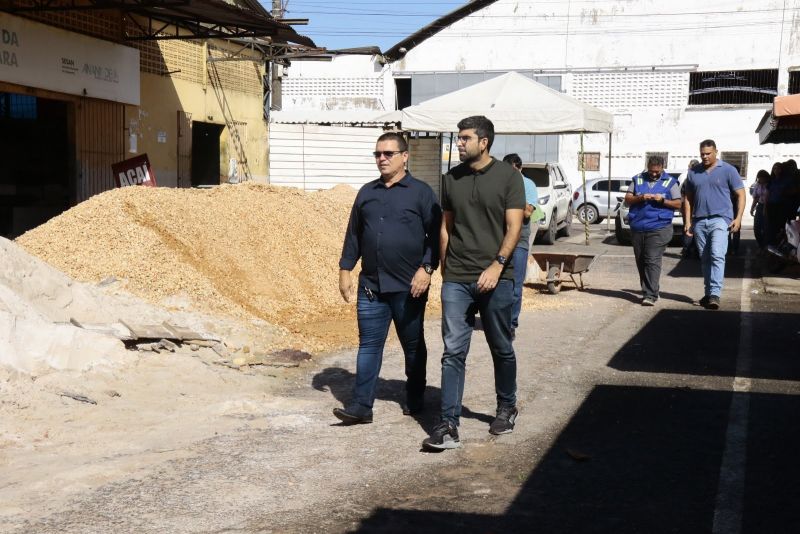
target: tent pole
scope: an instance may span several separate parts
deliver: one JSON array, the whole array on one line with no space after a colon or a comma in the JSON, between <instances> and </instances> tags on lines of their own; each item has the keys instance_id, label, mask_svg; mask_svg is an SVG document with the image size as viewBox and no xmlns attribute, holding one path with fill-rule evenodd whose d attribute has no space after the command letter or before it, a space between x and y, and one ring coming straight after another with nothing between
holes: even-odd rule
<instances>
[{"instance_id":1,"label":"tent pole","mask_svg":"<svg viewBox=\"0 0 800 534\"><path fill-rule=\"evenodd\" d=\"M607 226L607 233L610 233L610 224L611 202L611 159L612 139L612 135L609 131L608 146L608 205L607 203L608 211L608 215L606 218Z\"/></svg>"},{"instance_id":2,"label":"tent pole","mask_svg":"<svg viewBox=\"0 0 800 534\"><path fill-rule=\"evenodd\" d=\"M449 139L448 160L448 172L451 168L452 150L453 146L452 141L453 143L453 134L451 131Z\"/></svg>"},{"instance_id":3,"label":"tent pole","mask_svg":"<svg viewBox=\"0 0 800 534\"><path fill-rule=\"evenodd\" d=\"M584 142L584 133L582 130L580 133L580 166L583 189L583 203L586 207L587 203L586 180L585 171ZM588 221L584 215L585 243L585 245L589 246L589 225Z\"/></svg>"}]
</instances>

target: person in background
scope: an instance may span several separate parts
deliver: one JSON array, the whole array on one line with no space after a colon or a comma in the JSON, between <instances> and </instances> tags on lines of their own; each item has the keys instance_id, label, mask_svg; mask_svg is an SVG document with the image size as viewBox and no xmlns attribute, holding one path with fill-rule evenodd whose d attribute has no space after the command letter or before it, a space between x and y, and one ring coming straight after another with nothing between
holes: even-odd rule
<instances>
[{"instance_id":1,"label":"person in background","mask_svg":"<svg viewBox=\"0 0 800 534\"><path fill-rule=\"evenodd\" d=\"M533 181L522 174L522 160L518 154L514 153L504 156L503 161L509 164L519 172L524 185L525 191L526 204L523 215L523 223L520 235L520 239L511 257L514 270L514 306L512 312L512 339L514 339L516 330L519 325L519 317L521 310L523 294L523 289L527 268L531 237L531 218L538 201L538 191Z\"/></svg>"},{"instance_id":2,"label":"person in background","mask_svg":"<svg viewBox=\"0 0 800 534\"><path fill-rule=\"evenodd\" d=\"M794 163L795 170L794 175L790 177L787 189L787 211L786 216L788 221L792 220L796 218L800 209L800 171L797 170L797 165L793 160L789 160Z\"/></svg>"},{"instance_id":3,"label":"person in background","mask_svg":"<svg viewBox=\"0 0 800 534\"><path fill-rule=\"evenodd\" d=\"M788 210L788 192L793 177L797 170L793 160L788 160L783 163L777 162L773 165L771 177L767 187L767 197L764 211L766 227L766 245L777 245L782 231L786 223Z\"/></svg>"},{"instance_id":4,"label":"person in background","mask_svg":"<svg viewBox=\"0 0 800 534\"><path fill-rule=\"evenodd\" d=\"M683 219L684 226L686 225L686 221L684 217L684 203L686 202L685 191L685 185L689 170L700 164L700 161L696 159L692 159L689 164L687 170L679 176L680 190L682 199L681 208L681 215ZM683 247L681 253L681 258L691 258L698 259L699 257L697 250L694 244L694 238L685 234L683 236Z\"/></svg>"},{"instance_id":5,"label":"person in background","mask_svg":"<svg viewBox=\"0 0 800 534\"><path fill-rule=\"evenodd\" d=\"M681 192L677 181L664 171L664 159L660 156L649 156L647 163L647 170L633 177L630 187L625 197L625 203L630 206L629 217L632 243L643 296L641 303L644 306L654 306L659 297L660 277L663 254L673 236L672 221L675 210L681 207Z\"/></svg>"},{"instance_id":6,"label":"person in background","mask_svg":"<svg viewBox=\"0 0 800 534\"><path fill-rule=\"evenodd\" d=\"M727 255L734 256L738 256L741 238L741 228L739 231L733 232L734 231L729 232L728 237L729 241L728 246ZM736 213L738 209L737 205L738 199L737 195L734 191L731 195L731 199L733 206L734 213ZM733 165L734 168L741 178L741 168L737 165Z\"/></svg>"},{"instance_id":7,"label":"person in background","mask_svg":"<svg viewBox=\"0 0 800 534\"><path fill-rule=\"evenodd\" d=\"M357 314L359 338L356 377L351 402L344 408L334 408L333 414L345 424L372 423L372 411L385 343L390 326L393 321L405 356L406 396L403 413L410 416L423 410L426 379L427 350L424 337L424 315L432 273L438 267L441 211L433 191L429 185L412 177L405 168L409 155L406 139L398 132L388 132L378 138L373 154L381 177L362 186L357 195L352 208L339 264L339 289L344 301L350 302L354 289L350 273L360 258L361 266L357 291Z\"/></svg>"},{"instance_id":8,"label":"person in background","mask_svg":"<svg viewBox=\"0 0 800 534\"><path fill-rule=\"evenodd\" d=\"M422 443L423 449L437 451L460 447L459 426L465 382L466 366L476 313L480 314L485 336L494 363L494 381L497 405L496 416L490 425L489 432L495 435L512 433L517 416L517 365L512 340L511 318L514 301L514 268L510 258L518 243L526 203L523 183L518 172L510 166L489 156L494 137L494 124L485 116L471 116L459 122L457 144L461 163L446 174L442 182L442 201L443 215L440 237L440 252L443 281L441 293L443 350L441 380L441 420Z\"/></svg>"},{"instance_id":9,"label":"person in background","mask_svg":"<svg viewBox=\"0 0 800 534\"><path fill-rule=\"evenodd\" d=\"M752 205L750 213L754 218L754 232L757 243L761 251L765 250L766 244L764 210L767 194L767 189L770 178L770 173L763 169L758 171L755 184L751 188Z\"/></svg>"},{"instance_id":10,"label":"person in background","mask_svg":"<svg viewBox=\"0 0 800 534\"><path fill-rule=\"evenodd\" d=\"M694 236L701 260L701 265L704 281L704 295L699 301L699 305L712 310L719 309L724 280L726 251L728 242L727 234L740 231L745 202L744 186L740 176L733 166L717 158L717 150L715 142L709 138L700 143L700 153L702 164L690 169L687 179L685 190L687 200L684 204L684 231L687 235ZM734 214L731 196L735 192L737 196L737 210Z\"/></svg>"}]
</instances>

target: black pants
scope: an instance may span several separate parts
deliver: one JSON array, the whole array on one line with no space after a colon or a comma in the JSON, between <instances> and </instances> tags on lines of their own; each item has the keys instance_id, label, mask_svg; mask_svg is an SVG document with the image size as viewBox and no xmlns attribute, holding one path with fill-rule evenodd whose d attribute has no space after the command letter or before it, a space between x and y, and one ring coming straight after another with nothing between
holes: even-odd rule
<instances>
[{"instance_id":1,"label":"black pants","mask_svg":"<svg viewBox=\"0 0 800 534\"><path fill-rule=\"evenodd\" d=\"M782 202L768 203L766 210L766 242L770 245L777 245L782 231L789 217L789 208L787 203Z\"/></svg>"},{"instance_id":2,"label":"black pants","mask_svg":"<svg viewBox=\"0 0 800 534\"><path fill-rule=\"evenodd\" d=\"M663 228L654 231L638 232L632 231L632 243L639 275L643 298L658 300L659 293L662 258L667 246L673 237L673 229L671 224Z\"/></svg>"}]
</instances>

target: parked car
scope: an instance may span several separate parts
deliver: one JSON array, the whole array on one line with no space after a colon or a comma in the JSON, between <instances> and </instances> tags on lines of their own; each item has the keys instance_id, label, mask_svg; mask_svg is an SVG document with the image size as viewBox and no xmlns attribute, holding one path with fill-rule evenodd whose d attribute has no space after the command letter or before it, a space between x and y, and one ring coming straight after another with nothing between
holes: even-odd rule
<instances>
[{"instance_id":1,"label":"parked car","mask_svg":"<svg viewBox=\"0 0 800 534\"><path fill-rule=\"evenodd\" d=\"M629 179L628 183L624 186L618 195L619 203L615 219L615 236L619 244L627 245L631 243L631 230L629 224L629 208L624 202L624 197L630 186L631 182ZM680 209L674 211L673 224L673 243L681 242L683 234L683 221ZM680 173L668 173L677 179Z\"/></svg>"},{"instance_id":2,"label":"parked car","mask_svg":"<svg viewBox=\"0 0 800 534\"><path fill-rule=\"evenodd\" d=\"M586 196L584 200L584 190L582 184L578 186L573 194L573 203L577 217L581 223L587 222L591 224L597 223L608 217L614 217L619 203L618 198L620 191L630 182L630 178L599 178L586 181ZM609 188L611 193L609 198Z\"/></svg>"},{"instance_id":3,"label":"parked car","mask_svg":"<svg viewBox=\"0 0 800 534\"><path fill-rule=\"evenodd\" d=\"M563 170L558 163L524 163L522 173L536 184L539 201L539 207L544 211L544 217L539 221L536 233L536 242L549 245L554 243L558 235L569 236L573 216L572 189Z\"/></svg>"}]
</instances>

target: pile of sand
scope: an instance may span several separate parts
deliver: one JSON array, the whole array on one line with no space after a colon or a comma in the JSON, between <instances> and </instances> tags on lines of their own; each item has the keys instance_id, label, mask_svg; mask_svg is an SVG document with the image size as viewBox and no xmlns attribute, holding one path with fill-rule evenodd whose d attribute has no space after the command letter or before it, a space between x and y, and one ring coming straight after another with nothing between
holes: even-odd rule
<instances>
[{"instance_id":1,"label":"pile of sand","mask_svg":"<svg viewBox=\"0 0 800 534\"><path fill-rule=\"evenodd\" d=\"M325 192L309 193L295 189L248 183L239 185L225 185L209 190L136 187L117 189L97 195L17 239L20 246L78 280L95 283L112 276L124 281L125 289L153 303L174 307L178 303L186 309L247 319L258 318L300 335L296 346L312 350L322 350L355 340L353 326L332 332L324 324L353 318L352 304L345 306L338 291L338 264L344 232L356 190L344 185Z\"/></svg>"},{"instance_id":2,"label":"pile of sand","mask_svg":"<svg viewBox=\"0 0 800 534\"><path fill-rule=\"evenodd\" d=\"M116 276L128 292L159 305L211 314L221 314L247 320L258 319L288 330L295 337L286 344L305 350L316 352L357 343L354 303L344 304L338 290L338 264L347 223L356 191L348 186L338 186L330 190L310 193L290 188L248 183L207 189L183 189L132 187L112 190L97 195L20 237L19 245L77 280L94 283ZM429 307L438 310L441 279L437 271L432 282ZM527 289L525 309L549 306Z\"/></svg>"}]
</instances>

